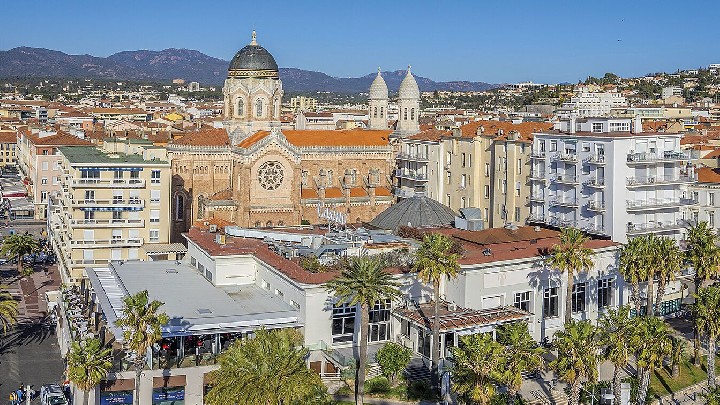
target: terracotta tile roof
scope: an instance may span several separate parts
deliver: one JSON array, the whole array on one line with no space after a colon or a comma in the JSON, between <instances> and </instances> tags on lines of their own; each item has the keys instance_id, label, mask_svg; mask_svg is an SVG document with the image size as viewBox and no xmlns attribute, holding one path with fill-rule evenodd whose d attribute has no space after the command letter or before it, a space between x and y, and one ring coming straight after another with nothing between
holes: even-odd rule
<instances>
[{"instance_id":1,"label":"terracotta tile roof","mask_svg":"<svg viewBox=\"0 0 720 405\"><path fill-rule=\"evenodd\" d=\"M233 196L232 191L228 189L229 190L224 190L216 193L211 196L209 200L218 201L227 200L231 200Z\"/></svg>"},{"instance_id":2,"label":"terracotta tile roof","mask_svg":"<svg viewBox=\"0 0 720 405\"><path fill-rule=\"evenodd\" d=\"M6 144L9 143L17 143L17 135L16 131L6 131L2 130L4 131L0 131L0 143Z\"/></svg>"},{"instance_id":3,"label":"terracotta tile roof","mask_svg":"<svg viewBox=\"0 0 720 405\"><path fill-rule=\"evenodd\" d=\"M715 169L707 167L702 167L697 169L698 182L703 183L720 183L720 169Z\"/></svg>"},{"instance_id":4,"label":"terracotta tile roof","mask_svg":"<svg viewBox=\"0 0 720 405\"><path fill-rule=\"evenodd\" d=\"M389 145L388 135L392 132L388 130L372 130L351 129L347 130L283 130L282 133L291 144L298 147L327 146L385 146ZM260 140L269 135L269 131L260 131L255 134L247 138L238 144L239 147L245 148L249 148Z\"/></svg>"},{"instance_id":5,"label":"terracotta tile roof","mask_svg":"<svg viewBox=\"0 0 720 405\"><path fill-rule=\"evenodd\" d=\"M312 189L302 188L301 191L301 198L304 199L315 199L319 198L319 196L316 190Z\"/></svg>"},{"instance_id":6,"label":"terracotta tile roof","mask_svg":"<svg viewBox=\"0 0 720 405\"><path fill-rule=\"evenodd\" d=\"M89 140L82 139L64 132L58 132L57 134L41 137L36 134L26 132L26 135L33 144L37 146L89 146L94 145Z\"/></svg>"},{"instance_id":7,"label":"terracotta tile roof","mask_svg":"<svg viewBox=\"0 0 720 405\"><path fill-rule=\"evenodd\" d=\"M191 132L180 138L172 141L172 144L176 145L197 146L226 146L230 145L230 142L228 134L226 130L222 128L204 128L196 132Z\"/></svg>"},{"instance_id":8,"label":"terracotta tile roof","mask_svg":"<svg viewBox=\"0 0 720 405\"><path fill-rule=\"evenodd\" d=\"M714 149L701 158L705 159L713 159L720 158L720 149Z\"/></svg>"},{"instance_id":9,"label":"terracotta tile roof","mask_svg":"<svg viewBox=\"0 0 720 405\"><path fill-rule=\"evenodd\" d=\"M345 196L344 195L341 189L337 187L329 187L325 189L325 198L342 198Z\"/></svg>"},{"instance_id":10,"label":"terracotta tile roof","mask_svg":"<svg viewBox=\"0 0 720 405\"><path fill-rule=\"evenodd\" d=\"M450 309L447 302L441 301L439 307L439 322L441 331L448 331L467 328L474 326L488 325L505 322L521 320L530 317L530 313L514 307L500 307L484 309L480 310L458 307ZM418 307L399 308L394 311L402 317L409 319L414 323L430 329L436 316L434 302L429 302L418 305Z\"/></svg>"},{"instance_id":11,"label":"terracotta tile roof","mask_svg":"<svg viewBox=\"0 0 720 405\"><path fill-rule=\"evenodd\" d=\"M375 190L375 194L376 196L387 197L392 196L392 192L387 188L383 187L376 187Z\"/></svg>"},{"instance_id":12,"label":"terracotta tile roof","mask_svg":"<svg viewBox=\"0 0 720 405\"><path fill-rule=\"evenodd\" d=\"M433 129L429 129L407 137L407 139L413 140L428 141L439 141L443 137L452 136L452 131L439 130Z\"/></svg>"},{"instance_id":13,"label":"terracotta tile roof","mask_svg":"<svg viewBox=\"0 0 720 405\"><path fill-rule=\"evenodd\" d=\"M478 131L481 126L484 128L483 136L499 136L499 131L503 130L505 138L513 130L519 132L521 139L532 139L532 134L535 132L547 131L553 128L553 124L546 122L525 122L517 124L507 121L497 121L482 120L469 123L461 127L462 137L474 137L478 135Z\"/></svg>"},{"instance_id":14,"label":"terracotta tile roof","mask_svg":"<svg viewBox=\"0 0 720 405\"><path fill-rule=\"evenodd\" d=\"M367 191L364 188L360 187L352 187L354 188L350 188L350 197L352 198L363 197L367 197L368 195Z\"/></svg>"},{"instance_id":15,"label":"terracotta tile roof","mask_svg":"<svg viewBox=\"0 0 720 405\"><path fill-rule=\"evenodd\" d=\"M148 114L145 110L137 108L94 108L89 111L94 114Z\"/></svg>"}]
</instances>

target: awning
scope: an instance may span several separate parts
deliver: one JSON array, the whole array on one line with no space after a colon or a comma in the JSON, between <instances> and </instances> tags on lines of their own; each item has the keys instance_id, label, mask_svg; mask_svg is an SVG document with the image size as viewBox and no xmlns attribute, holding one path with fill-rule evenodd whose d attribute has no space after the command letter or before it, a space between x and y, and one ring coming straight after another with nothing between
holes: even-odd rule
<instances>
[{"instance_id":1,"label":"awning","mask_svg":"<svg viewBox=\"0 0 720 405\"><path fill-rule=\"evenodd\" d=\"M167 244L147 244L143 245L143 248L148 255L156 254L179 253L187 253L187 248L181 243L171 243Z\"/></svg>"}]
</instances>

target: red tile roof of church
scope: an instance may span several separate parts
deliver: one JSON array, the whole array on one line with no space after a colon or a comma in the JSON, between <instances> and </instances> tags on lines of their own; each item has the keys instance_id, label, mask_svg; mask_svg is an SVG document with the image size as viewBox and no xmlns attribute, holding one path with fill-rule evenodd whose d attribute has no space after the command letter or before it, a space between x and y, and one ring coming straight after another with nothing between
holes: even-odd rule
<instances>
[{"instance_id":1,"label":"red tile roof of church","mask_svg":"<svg viewBox=\"0 0 720 405\"><path fill-rule=\"evenodd\" d=\"M195 146L226 146L230 145L230 142L228 134L226 130L222 128L212 128L206 129L204 128L196 132L191 132L179 139L172 141L172 144L178 145Z\"/></svg>"},{"instance_id":2,"label":"red tile roof of church","mask_svg":"<svg viewBox=\"0 0 720 405\"><path fill-rule=\"evenodd\" d=\"M291 144L298 147L327 146L385 146L389 145L389 136L392 131L386 130L373 130L352 129L348 130L283 130L282 133ZM271 133L268 131L259 131L238 144L239 147L246 148L250 147Z\"/></svg>"}]
</instances>

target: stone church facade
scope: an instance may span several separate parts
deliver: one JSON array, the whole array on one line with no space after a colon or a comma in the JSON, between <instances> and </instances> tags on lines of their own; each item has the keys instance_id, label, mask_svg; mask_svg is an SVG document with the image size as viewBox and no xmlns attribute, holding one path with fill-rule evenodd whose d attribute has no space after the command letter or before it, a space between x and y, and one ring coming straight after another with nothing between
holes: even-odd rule
<instances>
[{"instance_id":1,"label":"stone church facade","mask_svg":"<svg viewBox=\"0 0 720 405\"><path fill-rule=\"evenodd\" d=\"M325 219L318 217L318 205L342 214L349 223L368 222L395 201L391 191L395 157L392 140L395 135L403 136L417 127L407 122L402 125L402 132L388 128L387 119L379 119L386 114L387 87L379 73L373 84L373 106L380 104L383 108L368 130L279 130L279 117L283 91L274 57L257 44L254 33L252 42L238 52L232 60L223 91L225 103L223 128L199 130L169 144L168 149L173 171L172 241L182 241L181 233L186 231L196 222L213 218L234 223L244 227L270 227L325 223ZM404 119L418 121L419 93L414 79L409 72L403 83L407 94L417 95L417 99L405 102L414 110Z\"/></svg>"}]
</instances>

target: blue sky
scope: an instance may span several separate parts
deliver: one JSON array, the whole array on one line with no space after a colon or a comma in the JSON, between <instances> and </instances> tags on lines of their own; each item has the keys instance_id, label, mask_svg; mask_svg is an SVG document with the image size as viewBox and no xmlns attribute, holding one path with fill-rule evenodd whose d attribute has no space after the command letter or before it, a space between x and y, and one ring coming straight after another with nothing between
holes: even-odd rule
<instances>
[{"instance_id":1,"label":"blue sky","mask_svg":"<svg viewBox=\"0 0 720 405\"><path fill-rule=\"evenodd\" d=\"M44 47L70 53L106 56L122 50L180 48L196 49L209 55L228 60L248 42L253 28L258 31L258 41L272 53L280 66L320 71L335 76L359 76L375 71L379 65L385 70L397 70L412 64L414 73L437 80L469 80L495 83L531 80L544 83L573 82L591 75L600 76L607 72L628 76L702 66L720 62L720 2L714 0L680 1L613 0L603 1L506 0L502 1L378 1L374 0L296 1L167 1L161 0L69 1L7 1L4 5L0 49L5 50L18 46Z\"/></svg>"}]
</instances>

